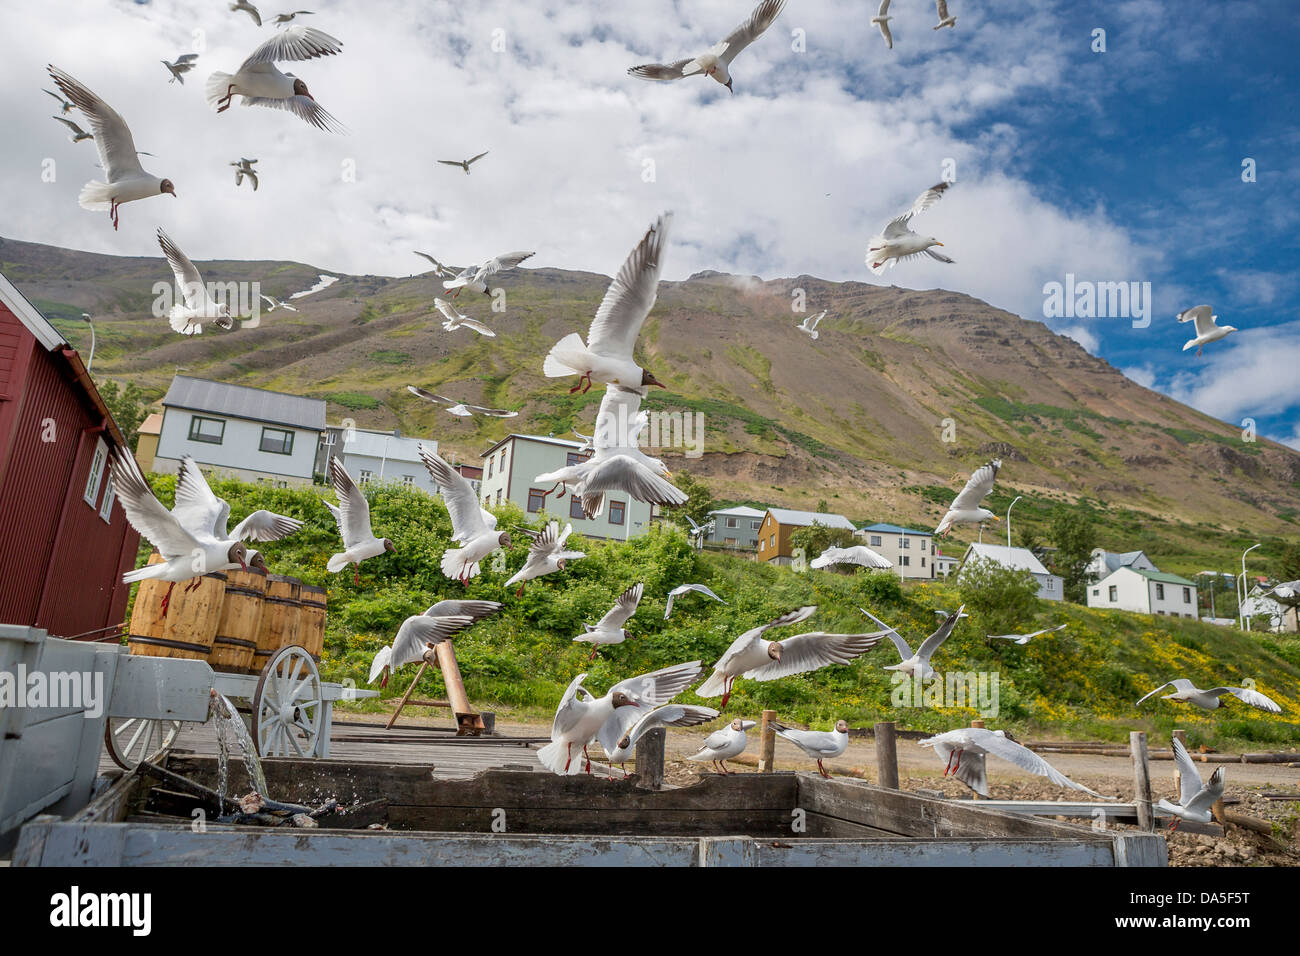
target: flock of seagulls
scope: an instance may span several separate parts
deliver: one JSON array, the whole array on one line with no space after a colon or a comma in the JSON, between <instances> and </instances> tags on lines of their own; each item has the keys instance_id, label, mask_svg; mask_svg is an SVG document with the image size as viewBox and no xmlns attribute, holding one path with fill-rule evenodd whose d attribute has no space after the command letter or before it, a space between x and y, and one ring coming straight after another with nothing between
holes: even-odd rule
<instances>
[{"instance_id":1,"label":"flock of seagulls","mask_svg":"<svg viewBox=\"0 0 1300 956\"><path fill-rule=\"evenodd\" d=\"M881 0L877 13L870 22L878 28L888 48L892 50L893 46L893 38L889 23L893 18L888 13L892 0ZM938 30L946 27L955 28L956 17L949 14L947 0L936 0L937 15L939 22L933 26L933 30Z\"/></svg>"}]
</instances>

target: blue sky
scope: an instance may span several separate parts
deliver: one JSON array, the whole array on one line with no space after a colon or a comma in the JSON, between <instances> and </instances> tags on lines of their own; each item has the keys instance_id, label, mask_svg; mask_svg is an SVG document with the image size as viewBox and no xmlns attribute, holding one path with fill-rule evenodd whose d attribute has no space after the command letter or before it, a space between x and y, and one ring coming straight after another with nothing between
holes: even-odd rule
<instances>
[{"instance_id":1,"label":"blue sky","mask_svg":"<svg viewBox=\"0 0 1300 956\"><path fill-rule=\"evenodd\" d=\"M1300 5L1295 2L952 0L957 29L933 31L933 3L895 0L892 52L869 24L872 5L859 0L791 0L770 31L735 61L735 96L705 78L655 85L626 76L629 65L701 53L748 15L753 0L644 0L634 3L479 0L315 0L306 22L343 40L343 54L291 66L350 133L329 137L278 111L237 108L217 117L202 101L203 80L214 69L230 71L271 32L215 0L48 0L9 11L9 30L26 40L0 63L0 114L10 135L0 158L1 235L117 254L158 255L153 229L162 225L193 258L288 258L341 272L406 275L423 269L412 248L460 263L519 248L538 250L531 264L612 272L649 222L667 208L677 212L665 278L711 269L772 278L800 274L966 292L1027 318L1043 320L1043 284L1066 278L1150 282L1155 302L1150 328L1134 329L1126 319L1048 320L1137 380L1230 422L1255 417L1263 433L1300 448L1300 317L1297 313L1297 96ZM48 61L68 70L125 115L150 169L175 181L180 198L144 200L124 208L120 232L75 204L80 184L98 175L91 144L69 144L40 90ZM943 240L956 264L908 261L876 280L861 262L868 238L939 177L945 159L956 163L956 187L912 225ZM1194 357L1174 313L1203 301L1241 331ZM159 59L200 51L199 66L186 85L169 85ZM228 161L259 156L260 190L235 189ZM433 161L492 151L469 177ZM1240 181L1245 157L1256 160L1256 183ZM1097 27L1106 31L1106 53L1090 50ZM43 182L39 170L53 159L57 181Z\"/></svg>"}]
</instances>

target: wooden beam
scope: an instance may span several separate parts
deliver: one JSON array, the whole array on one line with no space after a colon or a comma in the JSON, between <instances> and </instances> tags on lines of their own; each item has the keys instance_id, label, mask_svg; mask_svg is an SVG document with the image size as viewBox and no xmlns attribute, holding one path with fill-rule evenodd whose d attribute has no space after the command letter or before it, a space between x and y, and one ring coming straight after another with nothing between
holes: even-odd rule
<instances>
[{"instance_id":1,"label":"wooden beam","mask_svg":"<svg viewBox=\"0 0 1300 956\"><path fill-rule=\"evenodd\" d=\"M428 660L423 660L414 678L392 714L386 724L384 729L391 729L404 708L407 704L425 670L428 666Z\"/></svg>"},{"instance_id":2,"label":"wooden beam","mask_svg":"<svg viewBox=\"0 0 1300 956\"><path fill-rule=\"evenodd\" d=\"M437 662L441 669L446 690L457 724L457 736L479 736L485 728L482 718L471 706L459 670L452 641L446 639L435 646Z\"/></svg>"},{"instance_id":3,"label":"wooden beam","mask_svg":"<svg viewBox=\"0 0 1300 956\"><path fill-rule=\"evenodd\" d=\"M1149 763L1147 753L1147 738L1145 732L1135 731L1130 733L1130 748L1132 759L1137 820L1139 828L1147 832L1154 832L1155 823L1153 811Z\"/></svg>"},{"instance_id":4,"label":"wooden beam","mask_svg":"<svg viewBox=\"0 0 1300 956\"><path fill-rule=\"evenodd\" d=\"M635 751L635 770L638 786L644 789L659 791L663 788L666 741L666 730L661 727L645 733L638 742Z\"/></svg>"},{"instance_id":5,"label":"wooden beam","mask_svg":"<svg viewBox=\"0 0 1300 956\"><path fill-rule=\"evenodd\" d=\"M774 770L775 729L771 726L776 717L776 712L772 710L762 710L760 730L760 747L758 769L760 773L770 773Z\"/></svg>"},{"instance_id":6,"label":"wooden beam","mask_svg":"<svg viewBox=\"0 0 1300 956\"><path fill-rule=\"evenodd\" d=\"M895 724L891 721L885 721L874 724L874 733L878 783L883 788L897 790L899 786L899 776L895 735Z\"/></svg>"}]
</instances>

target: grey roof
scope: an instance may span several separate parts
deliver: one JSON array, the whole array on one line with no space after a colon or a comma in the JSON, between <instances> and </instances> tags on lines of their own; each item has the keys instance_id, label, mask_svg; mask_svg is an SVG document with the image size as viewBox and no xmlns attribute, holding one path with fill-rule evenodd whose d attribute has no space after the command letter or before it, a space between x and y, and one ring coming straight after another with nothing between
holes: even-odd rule
<instances>
[{"instance_id":1,"label":"grey roof","mask_svg":"<svg viewBox=\"0 0 1300 956\"><path fill-rule=\"evenodd\" d=\"M790 526L810 526L816 523L828 528L843 528L854 532L857 528L844 516L836 514L816 512L811 512L774 508L768 510L779 524Z\"/></svg>"},{"instance_id":2,"label":"grey roof","mask_svg":"<svg viewBox=\"0 0 1300 956\"><path fill-rule=\"evenodd\" d=\"M1146 558L1149 563L1151 559L1145 555L1144 551L1138 550L1123 553L1106 551L1098 549L1106 569L1111 572L1121 567L1131 566L1140 558Z\"/></svg>"},{"instance_id":3,"label":"grey roof","mask_svg":"<svg viewBox=\"0 0 1300 956\"><path fill-rule=\"evenodd\" d=\"M987 559L1003 566L1017 570L1027 570L1035 574L1048 575L1050 573L1033 553L1025 548L979 543L973 543L968 548L962 563L975 558Z\"/></svg>"},{"instance_id":4,"label":"grey roof","mask_svg":"<svg viewBox=\"0 0 1300 956\"><path fill-rule=\"evenodd\" d=\"M163 405L316 431L324 431L326 426L326 401L244 386L223 383L176 375L163 401Z\"/></svg>"},{"instance_id":5,"label":"grey roof","mask_svg":"<svg viewBox=\"0 0 1300 956\"><path fill-rule=\"evenodd\" d=\"M756 517L760 518L766 515L764 511L744 506L736 506L729 508L712 510L708 512L708 515L721 515L739 517Z\"/></svg>"}]
</instances>

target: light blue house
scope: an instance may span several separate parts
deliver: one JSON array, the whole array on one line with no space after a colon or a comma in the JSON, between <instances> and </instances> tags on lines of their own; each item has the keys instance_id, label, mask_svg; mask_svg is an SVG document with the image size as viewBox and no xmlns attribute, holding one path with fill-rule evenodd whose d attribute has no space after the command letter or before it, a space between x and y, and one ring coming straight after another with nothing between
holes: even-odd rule
<instances>
[{"instance_id":1,"label":"light blue house","mask_svg":"<svg viewBox=\"0 0 1300 956\"><path fill-rule=\"evenodd\" d=\"M330 425L321 443L321 454L316 469L322 474L329 475L328 459L338 457L354 480L361 486L372 482L397 484L409 488L418 488L430 494L439 494L439 488L432 480L418 453L420 445L435 453L439 452L436 440L403 435L398 431L382 431Z\"/></svg>"}]
</instances>

